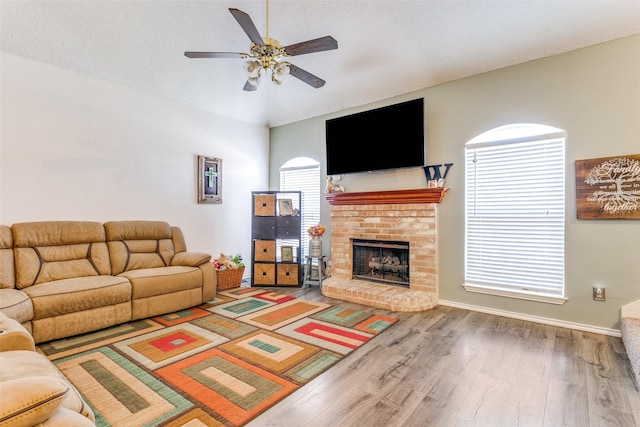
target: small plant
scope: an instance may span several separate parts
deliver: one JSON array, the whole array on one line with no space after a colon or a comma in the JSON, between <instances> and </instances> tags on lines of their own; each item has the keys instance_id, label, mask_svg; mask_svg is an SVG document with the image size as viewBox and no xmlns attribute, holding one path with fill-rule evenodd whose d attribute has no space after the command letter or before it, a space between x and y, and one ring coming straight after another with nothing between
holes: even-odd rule
<instances>
[{"instance_id":1,"label":"small plant","mask_svg":"<svg viewBox=\"0 0 640 427\"><path fill-rule=\"evenodd\" d=\"M324 226L320 224L311 227L307 230L310 236L315 237L320 237L324 234L325 230Z\"/></svg>"}]
</instances>

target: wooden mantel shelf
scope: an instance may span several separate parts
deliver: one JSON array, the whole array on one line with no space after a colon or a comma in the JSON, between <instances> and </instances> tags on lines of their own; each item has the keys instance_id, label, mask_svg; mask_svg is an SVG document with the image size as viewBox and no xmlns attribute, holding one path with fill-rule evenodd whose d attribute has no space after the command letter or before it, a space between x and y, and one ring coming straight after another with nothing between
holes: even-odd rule
<instances>
[{"instance_id":1,"label":"wooden mantel shelf","mask_svg":"<svg viewBox=\"0 0 640 427\"><path fill-rule=\"evenodd\" d=\"M358 205L381 204L398 204L421 203L440 203L443 198L447 188L427 188L423 189L396 190L369 192L356 192L328 193L324 195L330 205Z\"/></svg>"}]
</instances>

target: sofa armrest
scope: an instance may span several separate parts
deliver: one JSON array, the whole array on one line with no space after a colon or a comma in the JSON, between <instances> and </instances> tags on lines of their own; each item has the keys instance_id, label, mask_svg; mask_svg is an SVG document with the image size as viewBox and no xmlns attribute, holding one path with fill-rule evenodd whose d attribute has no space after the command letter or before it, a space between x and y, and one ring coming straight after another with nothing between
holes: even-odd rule
<instances>
[{"instance_id":1,"label":"sofa armrest","mask_svg":"<svg viewBox=\"0 0 640 427\"><path fill-rule=\"evenodd\" d=\"M17 321L8 317L0 312L0 352L15 350L26 350L35 351L35 344L33 338L23 326Z\"/></svg>"},{"instance_id":2,"label":"sofa armrest","mask_svg":"<svg viewBox=\"0 0 640 427\"><path fill-rule=\"evenodd\" d=\"M57 411L70 388L69 384L61 379L44 376L30 376L32 377L12 378L0 382L0 386L3 391L0 415L3 426L17 427L41 425Z\"/></svg>"},{"instance_id":3,"label":"sofa armrest","mask_svg":"<svg viewBox=\"0 0 640 427\"><path fill-rule=\"evenodd\" d=\"M171 262L172 266L185 266L196 267L210 261L211 255L205 253L193 252L182 252L175 254Z\"/></svg>"}]
</instances>

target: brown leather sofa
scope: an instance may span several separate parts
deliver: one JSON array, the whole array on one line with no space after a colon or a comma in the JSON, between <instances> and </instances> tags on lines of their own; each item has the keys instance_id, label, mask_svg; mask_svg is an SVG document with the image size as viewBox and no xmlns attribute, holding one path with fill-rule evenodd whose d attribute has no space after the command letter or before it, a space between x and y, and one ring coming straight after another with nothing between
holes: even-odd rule
<instances>
[{"instance_id":1,"label":"brown leather sofa","mask_svg":"<svg viewBox=\"0 0 640 427\"><path fill-rule=\"evenodd\" d=\"M216 293L216 274L208 253L188 252L181 229L161 221L116 221L104 223L83 221L50 221L21 223L0 227L0 311L21 324L31 333L36 344L93 331L134 320L168 313L198 305L213 298Z\"/></svg>"}]
</instances>

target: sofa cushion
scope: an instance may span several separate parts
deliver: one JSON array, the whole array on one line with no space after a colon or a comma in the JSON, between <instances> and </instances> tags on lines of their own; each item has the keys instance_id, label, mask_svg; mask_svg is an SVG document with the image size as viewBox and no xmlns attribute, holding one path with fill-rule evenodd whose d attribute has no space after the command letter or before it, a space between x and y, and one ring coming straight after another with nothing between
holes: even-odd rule
<instances>
[{"instance_id":1,"label":"sofa cushion","mask_svg":"<svg viewBox=\"0 0 640 427\"><path fill-rule=\"evenodd\" d=\"M179 227L175 226L171 226L171 237L173 242L175 253L185 252L187 251L186 242L182 231Z\"/></svg>"},{"instance_id":2,"label":"sofa cushion","mask_svg":"<svg viewBox=\"0 0 640 427\"><path fill-rule=\"evenodd\" d=\"M164 267L170 265L175 252L173 243L171 226L167 222L157 221L112 221L104 224L111 262L113 274L119 274L128 271L150 268Z\"/></svg>"},{"instance_id":3,"label":"sofa cushion","mask_svg":"<svg viewBox=\"0 0 640 427\"><path fill-rule=\"evenodd\" d=\"M70 278L111 274L111 267L104 228L99 222L72 221L50 221L42 222L19 223L12 226L16 275L16 286L21 289L38 284Z\"/></svg>"},{"instance_id":4,"label":"sofa cushion","mask_svg":"<svg viewBox=\"0 0 640 427\"><path fill-rule=\"evenodd\" d=\"M15 288L14 256L13 253L13 241L11 229L10 227L4 225L0 225L0 289Z\"/></svg>"},{"instance_id":5,"label":"sofa cushion","mask_svg":"<svg viewBox=\"0 0 640 427\"><path fill-rule=\"evenodd\" d=\"M0 311L9 317L16 320L21 323L25 323L31 321L34 315L32 302L28 295L24 291L16 289L0 289Z\"/></svg>"},{"instance_id":6,"label":"sofa cushion","mask_svg":"<svg viewBox=\"0 0 640 427\"><path fill-rule=\"evenodd\" d=\"M126 278L114 276L87 277L73 278L49 282L26 288L25 291L32 300L35 319L40 319L93 309L127 302L131 301L131 284Z\"/></svg>"},{"instance_id":7,"label":"sofa cushion","mask_svg":"<svg viewBox=\"0 0 640 427\"><path fill-rule=\"evenodd\" d=\"M36 352L24 350L15 350L17 351L0 352L0 388L5 389L4 383L10 381L18 379L18 383L24 382L26 378L37 378L36 385L32 384L21 395L28 396L32 393L37 393L42 394L43 384L56 384L56 386L63 384L68 391L64 395L62 401L59 405L80 414L93 421L95 421L94 413L82 398L75 388L71 385L57 368L43 355ZM3 392L2 414L7 415L11 413L5 406L4 399L5 393ZM17 425L33 425L37 423L22 423Z\"/></svg>"},{"instance_id":8,"label":"sofa cushion","mask_svg":"<svg viewBox=\"0 0 640 427\"><path fill-rule=\"evenodd\" d=\"M134 300L183 291L189 289L198 288L202 288L202 274L197 267L193 267L176 266L174 267L167 267L135 270L124 272L120 276L128 279L132 285L132 299Z\"/></svg>"}]
</instances>

